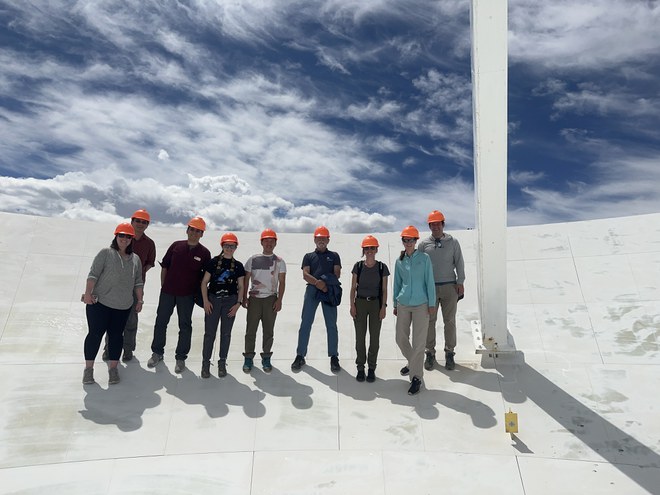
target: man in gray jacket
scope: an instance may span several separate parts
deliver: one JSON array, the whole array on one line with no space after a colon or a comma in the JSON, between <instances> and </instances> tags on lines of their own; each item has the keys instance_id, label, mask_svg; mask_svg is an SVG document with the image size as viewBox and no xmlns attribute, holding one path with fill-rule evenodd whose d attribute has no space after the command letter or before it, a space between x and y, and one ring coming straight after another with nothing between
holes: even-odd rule
<instances>
[{"instance_id":1,"label":"man in gray jacket","mask_svg":"<svg viewBox=\"0 0 660 495\"><path fill-rule=\"evenodd\" d=\"M452 371L455 367L454 356L454 349L456 345L456 314L458 300L463 297L465 276L464 267L464 262L459 242L450 235L444 232L445 218L441 211L434 210L428 216L428 222L431 233L429 237L419 242L418 250L429 255L432 262L436 293L436 312L430 316L426 347L426 357L424 365L426 370L431 370L436 362L435 358L437 310L440 305L444 326L444 336L445 368Z\"/></svg>"}]
</instances>

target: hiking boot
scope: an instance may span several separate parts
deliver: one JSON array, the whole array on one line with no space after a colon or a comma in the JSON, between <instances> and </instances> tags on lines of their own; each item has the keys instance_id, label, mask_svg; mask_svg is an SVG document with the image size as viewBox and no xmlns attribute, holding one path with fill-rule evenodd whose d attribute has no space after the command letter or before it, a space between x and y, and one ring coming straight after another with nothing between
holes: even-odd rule
<instances>
[{"instance_id":1,"label":"hiking boot","mask_svg":"<svg viewBox=\"0 0 660 495\"><path fill-rule=\"evenodd\" d=\"M116 384L120 382L120 376L119 378L118 368L114 367L115 368L109 368L109 384Z\"/></svg>"},{"instance_id":2,"label":"hiking boot","mask_svg":"<svg viewBox=\"0 0 660 495\"><path fill-rule=\"evenodd\" d=\"M175 370L174 368L175 373L181 373L186 369L185 364L185 360L183 360L177 359L176 361Z\"/></svg>"},{"instance_id":3,"label":"hiking boot","mask_svg":"<svg viewBox=\"0 0 660 495\"><path fill-rule=\"evenodd\" d=\"M107 349L104 349L103 353L102 354L102 359L105 363L106 362L109 360L109 357Z\"/></svg>"},{"instance_id":4,"label":"hiking boot","mask_svg":"<svg viewBox=\"0 0 660 495\"><path fill-rule=\"evenodd\" d=\"M94 384L95 382L93 374L94 371L93 367L89 367L84 369L83 377L82 382L84 384Z\"/></svg>"},{"instance_id":5,"label":"hiking boot","mask_svg":"<svg viewBox=\"0 0 660 495\"><path fill-rule=\"evenodd\" d=\"M251 373L250 372L253 366L253 358L245 357L244 363L242 368L243 372L247 373Z\"/></svg>"},{"instance_id":6,"label":"hiking boot","mask_svg":"<svg viewBox=\"0 0 660 495\"><path fill-rule=\"evenodd\" d=\"M338 356L332 356L330 360L331 366L330 366L333 373L339 372L341 369L338 358Z\"/></svg>"},{"instance_id":7,"label":"hiking boot","mask_svg":"<svg viewBox=\"0 0 660 495\"><path fill-rule=\"evenodd\" d=\"M409 374L409 370L408 366L403 366L405 367L401 368L400 373L402 376L408 376Z\"/></svg>"},{"instance_id":8,"label":"hiking boot","mask_svg":"<svg viewBox=\"0 0 660 495\"><path fill-rule=\"evenodd\" d=\"M436 361L435 359L435 355L429 352L427 352L424 364L424 368L428 371L432 370Z\"/></svg>"},{"instance_id":9,"label":"hiking boot","mask_svg":"<svg viewBox=\"0 0 660 495\"><path fill-rule=\"evenodd\" d=\"M455 364L454 357L455 353L450 351L445 351L445 360L446 358L445 369L448 370L454 370L455 368Z\"/></svg>"},{"instance_id":10,"label":"hiking boot","mask_svg":"<svg viewBox=\"0 0 660 495\"><path fill-rule=\"evenodd\" d=\"M218 363L218 376L221 377L225 377L227 374L226 364L226 360L219 360Z\"/></svg>"},{"instance_id":11,"label":"hiking boot","mask_svg":"<svg viewBox=\"0 0 660 495\"><path fill-rule=\"evenodd\" d=\"M356 376L356 380L359 382L364 382L365 380L365 372L363 368L359 368Z\"/></svg>"},{"instance_id":12,"label":"hiking boot","mask_svg":"<svg viewBox=\"0 0 660 495\"><path fill-rule=\"evenodd\" d=\"M376 380L375 371L375 370L370 368L368 371L366 378L366 381L370 383L372 383Z\"/></svg>"},{"instance_id":13,"label":"hiking boot","mask_svg":"<svg viewBox=\"0 0 660 495\"><path fill-rule=\"evenodd\" d=\"M132 360L134 356L133 352L130 350L124 350L123 356L122 359L123 362L127 362Z\"/></svg>"},{"instance_id":14,"label":"hiking boot","mask_svg":"<svg viewBox=\"0 0 660 495\"><path fill-rule=\"evenodd\" d=\"M202 364L201 377L205 379L210 378L210 362L203 362Z\"/></svg>"},{"instance_id":15,"label":"hiking boot","mask_svg":"<svg viewBox=\"0 0 660 495\"><path fill-rule=\"evenodd\" d=\"M155 353L152 353L152 357L148 360L147 365L150 368L154 368L157 364L163 360L163 356L159 354Z\"/></svg>"},{"instance_id":16,"label":"hiking boot","mask_svg":"<svg viewBox=\"0 0 660 495\"><path fill-rule=\"evenodd\" d=\"M297 355L294 361L291 366L292 371L297 371L301 370L302 366L306 364L304 357L300 355Z\"/></svg>"},{"instance_id":17,"label":"hiking boot","mask_svg":"<svg viewBox=\"0 0 660 495\"><path fill-rule=\"evenodd\" d=\"M265 356L267 357L262 357L262 361L261 362L263 371L268 373L272 371L272 366L270 358L270 356Z\"/></svg>"},{"instance_id":18,"label":"hiking boot","mask_svg":"<svg viewBox=\"0 0 660 495\"><path fill-rule=\"evenodd\" d=\"M413 377L410 387L408 391L408 395L413 395L417 394L420 390L421 385L421 381L418 377Z\"/></svg>"}]
</instances>

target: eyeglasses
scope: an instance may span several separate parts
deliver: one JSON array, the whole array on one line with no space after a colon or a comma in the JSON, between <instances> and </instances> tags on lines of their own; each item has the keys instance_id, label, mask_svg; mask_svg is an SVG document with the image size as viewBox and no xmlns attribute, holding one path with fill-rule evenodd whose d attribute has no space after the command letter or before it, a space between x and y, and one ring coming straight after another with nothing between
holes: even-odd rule
<instances>
[{"instance_id":1,"label":"eyeglasses","mask_svg":"<svg viewBox=\"0 0 660 495\"><path fill-rule=\"evenodd\" d=\"M116 235L118 238L127 239L131 239L134 237L132 236L133 235L120 233Z\"/></svg>"},{"instance_id":2,"label":"eyeglasses","mask_svg":"<svg viewBox=\"0 0 660 495\"><path fill-rule=\"evenodd\" d=\"M202 234L203 232L202 230L191 227L188 227L188 231L195 234Z\"/></svg>"},{"instance_id":3,"label":"eyeglasses","mask_svg":"<svg viewBox=\"0 0 660 495\"><path fill-rule=\"evenodd\" d=\"M413 243L418 239L412 238L402 238L402 242L407 244L408 243Z\"/></svg>"},{"instance_id":4,"label":"eyeglasses","mask_svg":"<svg viewBox=\"0 0 660 495\"><path fill-rule=\"evenodd\" d=\"M378 248L374 246L371 246L363 248L365 250L375 250Z\"/></svg>"},{"instance_id":5,"label":"eyeglasses","mask_svg":"<svg viewBox=\"0 0 660 495\"><path fill-rule=\"evenodd\" d=\"M236 249L237 247L237 245L235 244L225 244L221 247L231 249Z\"/></svg>"},{"instance_id":6,"label":"eyeglasses","mask_svg":"<svg viewBox=\"0 0 660 495\"><path fill-rule=\"evenodd\" d=\"M149 223L149 221L141 219L135 218L133 218L132 221L133 222L140 224L148 225Z\"/></svg>"}]
</instances>

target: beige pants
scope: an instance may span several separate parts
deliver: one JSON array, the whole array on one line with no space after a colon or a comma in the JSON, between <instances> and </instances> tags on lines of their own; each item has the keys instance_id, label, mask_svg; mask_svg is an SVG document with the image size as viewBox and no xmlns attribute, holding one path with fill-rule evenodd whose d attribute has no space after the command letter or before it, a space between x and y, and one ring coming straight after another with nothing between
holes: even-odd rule
<instances>
[{"instance_id":1,"label":"beige pants","mask_svg":"<svg viewBox=\"0 0 660 495\"><path fill-rule=\"evenodd\" d=\"M429 323L428 305L424 304L416 306L408 306L397 304L396 333L396 342L403 355L408 362L408 367L410 371L409 375L410 381L414 376L422 380L424 370L423 366L425 353L424 353ZM412 323L412 339L410 338L411 328Z\"/></svg>"},{"instance_id":2,"label":"beige pants","mask_svg":"<svg viewBox=\"0 0 660 495\"><path fill-rule=\"evenodd\" d=\"M436 311L429 319L428 331L425 351L435 355L436 339L436 324L439 313L441 310L444 327L444 350L452 352L457 344L456 327L456 318L458 298L455 284L446 284L444 285L436 285Z\"/></svg>"}]
</instances>

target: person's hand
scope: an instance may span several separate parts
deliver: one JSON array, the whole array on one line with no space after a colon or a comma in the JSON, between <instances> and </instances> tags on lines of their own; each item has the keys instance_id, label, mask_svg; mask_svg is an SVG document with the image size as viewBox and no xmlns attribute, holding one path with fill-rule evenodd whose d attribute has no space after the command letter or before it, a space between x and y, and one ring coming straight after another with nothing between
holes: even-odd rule
<instances>
[{"instance_id":1,"label":"person's hand","mask_svg":"<svg viewBox=\"0 0 660 495\"><path fill-rule=\"evenodd\" d=\"M207 315L209 315L211 314L213 310L213 306L211 302L207 300L207 301L204 302L204 310Z\"/></svg>"},{"instance_id":2,"label":"person's hand","mask_svg":"<svg viewBox=\"0 0 660 495\"><path fill-rule=\"evenodd\" d=\"M142 309L143 305L143 301L137 301L136 305L135 306L135 311L136 313L140 313Z\"/></svg>"},{"instance_id":3,"label":"person's hand","mask_svg":"<svg viewBox=\"0 0 660 495\"><path fill-rule=\"evenodd\" d=\"M315 284L315 287L325 293L326 292L328 291L326 283L322 280L319 279Z\"/></svg>"},{"instance_id":4,"label":"person's hand","mask_svg":"<svg viewBox=\"0 0 660 495\"><path fill-rule=\"evenodd\" d=\"M84 293L81 299L85 304L90 305L97 303L98 299L97 297L90 294Z\"/></svg>"},{"instance_id":5,"label":"person's hand","mask_svg":"<svg viewBox=\"0 0 660 495\"><path fill-rule=\"evenodd\" d=\"M249 304L249 299L247 296L242 302L241 304L242 306L243 307L247 309Z\"/></svg>"},{"instance_id":6,"label":"person's hand","mask_svg":"<svg viewBox=\"0 0 660 495\"><path fill-rule=\"evenodd\" d=\"M386 315L386 306L382 306L380 309L379 316L380 320L381 320L385 319Z\"/></svg>"},{"instance_id":7,"label":"person's hand","mask_svg":"<svg viewBox=\"0 0 660 495\"><path fill-rule=\"evenodd\" d=\"M436 313L436 309L435 306L431 306L428 308L428 312L431 316L435 314Z\"/></svg>"},{"instance_id":8,"label":"person's hand","mask_svg":"<svg viewBox=\"0 0 660 495\"><path fill-rule=\"evenodd\" d=\"M229 316L227 317L233 318L237 314L238 308L239 310L242 304L239 302L236 303L236 304L231 307L227 314Z\"/></svg>"},{"instance_id":9,"label":"person's hand","mask_svg":"<svg viewBox=\"0 0 660 495\"><path fill-rule=\"evenodd\" d=\"M397 316L397 309L395 306L393 309L393 315L396 316Z\"/></svg>"},{"instance_id":10,"label":"person's hand","mask_svg":"<svg viewBox=\"0 0 660 495\"><path fill-rule=\"evenodd\" d=\"M276 313L282 310L282 302L280 298L277 298L274 303L273 305L273 309Z\"/></svg>"},{"instance_id":11,"label":"person's hand","mask_svg":"<svg viewBox=\"0 0 660 495\"><path fill-rule=\"evenodd\" d=\"M354 303L351 303L350 310L350 314L353 319L355 319L357 314L356 307Z\"/></svg>"}]
</instances>

